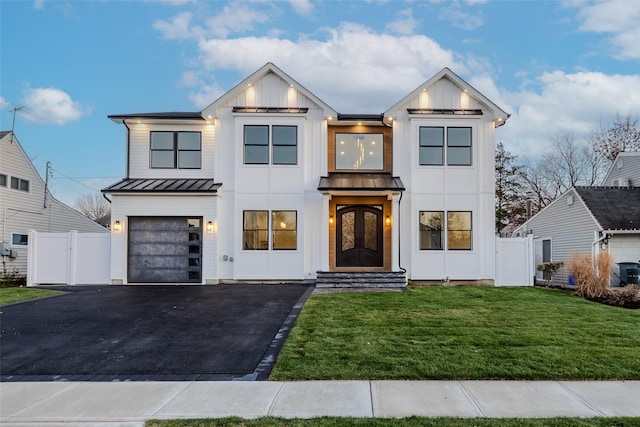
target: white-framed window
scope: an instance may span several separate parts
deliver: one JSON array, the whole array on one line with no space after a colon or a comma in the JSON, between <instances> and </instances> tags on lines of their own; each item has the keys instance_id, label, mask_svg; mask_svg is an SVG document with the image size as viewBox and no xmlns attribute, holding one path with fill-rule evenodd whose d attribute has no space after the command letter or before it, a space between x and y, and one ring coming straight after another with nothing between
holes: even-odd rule
<instances>
[{"instance_id":1,"label":"white-framed window","mask_svg":"<svg viewBox=\"0 0 640 427\"><path fill-rule=\"evenodd\" d=\"M17 177L12 176L10 180L10 186L12 189L27 192L29 192L30 186L30 181L28 180Z\"/></svg>"},{"instance_id":2,"label":"white-framed window","mask_svg":"<svg viewBox=\"0 0 640 427\"><path fill-rule=\"evenodd\" d=\"M24 233L11 233L11 238L12 246L23 246L23 247L28 245L28 234Z\"/></svg>"},{"instance_id":3,"label":"white-framed window","mask_svg":"<svg viewBox=\"0 0 640 427\"><path fill-rule=\"evenodd\" d=\"M472 128L467 126L419 126L419 164L422 166L441 166L446 164L448 166L472 166Z\"/></svg>"},{"instance_id":4,"label":"white-framed window","mask_svg":"<svg viewBox=\"0 0 640 427\"><path fill-rule=\"evenodd\" d=\"M472 211L419 211L419 250L442 250L446 247L447 250L472 250Z\"/></svg>"},{"instance_id":5,"label":"white-framed window","mask_svg":"<svg viewBox=\"0 0 640 427\"><path fill-rule=\"evenodd\" d=\"M298 161L298 127L295 125L261 125L245 124L243 132L244 158L244 164L261 164L288 165L296 165Z\"/></svg>"},{"instance_id":6,"label":"white-framed window","mask_svg":"<svg viewBox=\"0 0 640 427\"><path fill-rule=\"evenodd\" d=\"M245 210L243 213L243 250L297 250L297 211L293 210ZM268 217L271 211L271 219Z\"/></svg>"},{"instance_id":7,"label":"white-framed window","mask_svg":"<svg viewBox=\"0 0 640 427\"><path fill-rule=\"evenodd\" d=\"M0 187L7 187L7 175L5 174L0 174Z\"/></svg>"},{"instance_id":8,"label":"white-framed window","mask_svg":"<svg viewBox=\"0 0 640 427\"><path fill-rule=\"evenodd\" d=\"M201 132L189 131L150 131L150 167L156 169L201 169Z\"/></svg>"}]
</instances>

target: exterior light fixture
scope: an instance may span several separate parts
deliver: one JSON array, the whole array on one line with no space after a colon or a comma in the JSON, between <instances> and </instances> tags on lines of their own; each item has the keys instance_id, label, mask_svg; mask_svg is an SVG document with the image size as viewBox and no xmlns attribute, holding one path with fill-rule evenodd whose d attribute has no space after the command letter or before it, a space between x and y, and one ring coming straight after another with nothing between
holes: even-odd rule
<instances>
[{"instance_id":1,"label":"exterior light fixture","mask_svg":"<svg viewBox=\"0 0 640 427\"><path fill-rule=\"evenodd\" d=\"M208 233L213 233L214 231L214 225L212 221L208 221L206 225L206 229Z\"/></svg>"},{"instance_id":2,"label":"exterior light fixture","mask_svg":"<svg viewBox=\"0 0 640 427\"><path fill-rule=\"evenodd\" d=\"M122 225L119 220L118 220L114 222L113 227L112 227L115 232L121 232L122 230Z\"/></svg>"},{"instance_id":3,"label":"exterior light fixture","mask_svg":"<svg viewBox=\"0 0 640 427\"><path fill-rule=\"evenodd\" d=\"M388 226L390 226L392 221L391 218L391 216L387 215L385 220L385 224Z\"/></svg>"},{"instance_id":4,"label":"exterior light fixture","mask_svg":"<svg viewBox=\"0 0 640 427\"><path fill-rule=\"evenodd\" d=\"M329 224L332 225L334 224L334 219L333 215L330 215L329 218Z\"/></svg>"}]
</instances>

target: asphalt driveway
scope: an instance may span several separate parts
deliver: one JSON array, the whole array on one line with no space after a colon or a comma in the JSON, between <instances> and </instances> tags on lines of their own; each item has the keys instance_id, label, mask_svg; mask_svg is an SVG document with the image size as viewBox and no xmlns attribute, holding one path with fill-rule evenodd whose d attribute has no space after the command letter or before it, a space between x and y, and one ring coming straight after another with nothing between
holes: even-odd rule
<instances>
[{"instance_id":1,"label":"asphalt driveway","mask_svg":"<svg viewBox=\"0 0 640 427\"><path fill-rule=\"evenodd\" d=\"M150 286L104 286L58 288L69 292L64 295L0 308L0 377L1 381L120 380L191 380L266 379L284 339L312 288L305 285L287 285Z\"/></svg>"}]
</instances>

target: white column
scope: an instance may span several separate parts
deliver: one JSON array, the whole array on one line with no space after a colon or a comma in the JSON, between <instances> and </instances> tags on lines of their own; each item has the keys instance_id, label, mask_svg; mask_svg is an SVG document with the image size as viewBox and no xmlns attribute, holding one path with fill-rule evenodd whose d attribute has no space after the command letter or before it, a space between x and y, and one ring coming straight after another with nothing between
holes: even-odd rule
<instances>
[{"instance_id":1,"label":"white column","mask_svg":"<svg viewBox=\"0 0 640 427\"><path fill-rule=\"evenodd\" d=\"M322 194L322 205L320 225L320 269L323 271L329 271L329 235L330 231L329 219L330 215L329 208L330 194Z\"/></svg>"},{"instance_id":2,"label":"white column","mask_svg":"<svg viewBox=\"0 0 640 427\"><path fill-rule=\"evenodd\" d=\"M391 229L391 248L392 252L391 263L391 269L395 272L400 271L399 261L399 218L400 212L399 207L399 203L400 193L394 193L391 197L392 203L391 216L392 220Z\"/></svg>"}]
</instances>

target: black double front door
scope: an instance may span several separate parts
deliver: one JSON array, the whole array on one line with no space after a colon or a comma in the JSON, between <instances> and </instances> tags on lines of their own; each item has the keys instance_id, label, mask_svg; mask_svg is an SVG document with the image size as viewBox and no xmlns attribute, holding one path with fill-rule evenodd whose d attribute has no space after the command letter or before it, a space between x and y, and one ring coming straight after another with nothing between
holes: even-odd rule
<instances>
[{"instance_id":1,"label":"black double front door","mask_svg":"<svg viewBox=\"0 0 640 427\"><path fill-rule=\"evenodd\" d=\"M336 267L383 267L383 215L382 206L374 205L337 205L336 210L337 217L336 228Z\"/></svg>"}]
</instances>

